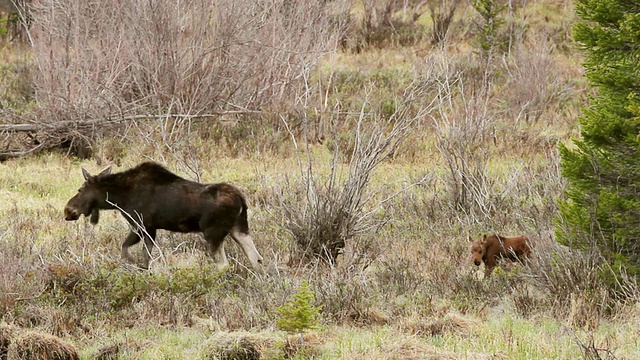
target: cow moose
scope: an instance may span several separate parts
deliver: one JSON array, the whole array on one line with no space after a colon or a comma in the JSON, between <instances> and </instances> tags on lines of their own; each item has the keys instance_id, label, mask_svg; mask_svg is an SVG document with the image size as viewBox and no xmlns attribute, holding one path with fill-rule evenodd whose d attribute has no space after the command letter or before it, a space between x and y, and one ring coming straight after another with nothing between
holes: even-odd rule
<instances>
[{"instance_id":1,"label":"cow moose","mask_svg":"<svg viewBox=\"0 0 640 360\"><path fill-rule=\"evenodd\" d=\"M243 250L254 269L259 270L263 259L257 250L250 234L247 218L247 202L242 192L236 187L227 183L203 184L184 179L174 174L159 164L152 162L145 162L126 171L112 174L110 167L92 177L83 167L82 171L85 181L76 194L69 200L64 209L65 221L76 221L81 215L90 216L90 222L95 225L99 220L99 211L117 209L132 227L121 248L121 257L132 263L136 262L129 253L129 247L135 245L143 238L148 251L144 251L142 268L148 269L157 229L161 229L181 233L202 232L207 243L209 252L219 267L228 265L223 243L225 236L230 235Z\"/></svg>"},{"instance_id":2,"label":"cow moose","mask_svg":"<svg viewBox=\"0 0 640 360\"><path fill-rule=\"evenodd\" d=\"M530 239L526 236L506 237L498 235L484 235L482 239L475 241L470 237L472 258L475 265L479 266L483 261L485 265L485 278L489 277L500 259L506 259L513 262L518 261L522 262L531 256Z\"/></svg>"}]
</instances>

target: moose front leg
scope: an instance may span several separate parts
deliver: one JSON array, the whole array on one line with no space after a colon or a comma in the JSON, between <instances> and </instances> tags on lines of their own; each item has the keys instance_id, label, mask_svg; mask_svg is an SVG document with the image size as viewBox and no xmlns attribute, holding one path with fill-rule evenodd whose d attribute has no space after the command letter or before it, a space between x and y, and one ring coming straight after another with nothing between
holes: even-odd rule
<instances>
[{"instance_id":1,"label":"moose front leg","mask_svg":"<svg viewBox=\"0 0 640 360\"><path fill-rule=\"evenodd\" d=\"M143 261L140 267L144 269L148 269L151 257L151 253L153 249L155 242L156 233L156 229L148 229L144 230L137 229L131 230L124 243L123 241L121 253L122 258L131 263L136 265L136 260L132 257L129 251L130 247L140 242L141 238L144 237L144 243L145 247L143 250Z\"/></svg>"},{"instance_id":2,"label":"moose front leg","mask_svg":"<svg viewBox=\"0 0 640 360\"><path fill-rule=\"evenodd\" d=\"M490 277L493 271L494 267L492 267L485 265L485 267L484 278L487 279Z\"/></svg>"},{"instance_id":3,"label":"moose front leg","mask_svg":"<svg viewBox=\"0 0 640 360\"><path fill-rule=\"evenodd\" d=\"M485 266L485 279L488 279L491 275L494 269L497 265L495 258L491 257L485 260L484 262Z\"/></svg>"},{"instance_id":4,"label":"moose front leg","mask_svg":"<svg viewBox=\"0 0 640 360\"><path fill-rule=\"evenodd\" d=\"M140 237L137 232L131 230L126 239L123 243L122 245L121 252L121 257L127 261L131 263L135 263L135 259L131 256L128 249L132 246L136 244L140 241Z\"/></svg>"},{"instance_id":5,"label":"moose front leg","mask_svg":"<svg viewBox=\"0 0 640 360\"><path fill-rule=\"evenodd\" d=\"M261 265L263 261L263 257L259 254L251 237L248 231L241 231L238 226L234 226L230 233L231 237L238 243L248 258L252 265L255 270L261 270Z\"/></svg>"},{"instance_id":6,"label":"moose front leg","mask_svg":"<svg viewBox=\"0 0 640 360\"><path fill-rule=\"evenodd\" d=\"M147 269L149 268L149 265L153 248L155 244L156 229L147 229L143 233L145 247L143 250L143 263L142 268Z\"/></svg>"}]
</instances>

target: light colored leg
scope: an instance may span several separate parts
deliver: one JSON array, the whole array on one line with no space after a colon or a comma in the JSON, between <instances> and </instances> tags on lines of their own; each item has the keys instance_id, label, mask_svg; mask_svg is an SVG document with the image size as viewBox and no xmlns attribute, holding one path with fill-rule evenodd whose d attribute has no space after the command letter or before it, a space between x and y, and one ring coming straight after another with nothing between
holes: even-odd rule
<instances>
[{"instance_id":1,"label":"light colored leg","mask_svg":"<svg viewBox=\"0 0 640 360\"><path fill-rule=\"evenodd\" d=\"M228 266L229 266L229 264L224 248L224 243L221 243L216 250L211 250L211 254L218 269L219 270L221 270Z\"/></svg>"},{"instance_id":2,"label":"light colored leg","mask_svg":"<svg viewBox=\"0 0 640 360\"><path fill-rule=\"evenodd\" d=\"M238 244L242 249L248 258L251 264L255 270L259 270L263 261L263 257L259 254L252 239L250 235L239 231L234 227L231 231L230 235Z\"/></svg>"}]
</instances>

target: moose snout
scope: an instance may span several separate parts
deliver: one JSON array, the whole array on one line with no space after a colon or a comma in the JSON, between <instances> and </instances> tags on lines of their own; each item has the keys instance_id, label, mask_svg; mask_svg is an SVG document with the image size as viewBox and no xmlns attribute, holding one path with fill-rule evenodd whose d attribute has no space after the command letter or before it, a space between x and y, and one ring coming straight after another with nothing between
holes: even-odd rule
<instances>
[{"instance_id":1,"label":"moose snout","mask_svg":"<svg viewBox=\"0 0 640 360\"><path fill-rule=\"evenodd\" d=\"M474 264L477 266L480 266L481 262L480 260L474 260Z\"/></svg>"},{"instance_id":2,"label":"moose snout","mask_svg":"<svg viewBox=\"0 0 640 360\"><path fill-rule=\"evenodd\" d=\"M68 221L73 221L77 220L80 216L81 215L80 212L74 209L68 207L64 209L65 216L65 220Z\"/></svg>"}]
</instances>

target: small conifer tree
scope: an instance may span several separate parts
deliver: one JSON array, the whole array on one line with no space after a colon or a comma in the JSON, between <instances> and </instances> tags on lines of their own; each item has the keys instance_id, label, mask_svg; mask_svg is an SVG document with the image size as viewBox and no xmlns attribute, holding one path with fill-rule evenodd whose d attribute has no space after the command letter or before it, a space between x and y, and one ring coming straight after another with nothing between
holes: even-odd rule
<instances>
[{"instance_id":1,"label":"small conifer tree","mask_svg":"<svg viewBox=\"0 0 640 360\"><path fill-rule=\"evenodd\" d=\"M500 4L495 0L473 0L472 5L477 12L479 13L483 20L482 24L478 24L478 45L482 56L485 61L489 61L494 51L498 46L499 28L504 24L504 20L501 15L502 11L506 8L505 4Z\"/></svg>"},{"instance_id":2,"label":"small conifer tree","mask_svg":"<svg viewBox=\"0 0 640 360\"><path fill-rule=\"evenodd\" d=\"M277 309L280 317L277 321L277 327L280 329L290 333L302 333L309 329L317 328L321 306L317 307L313 305L315 298L314 294L310 287L306 281L302 281L298 291L284 304Z\"/></svg>"}]
</instances>

